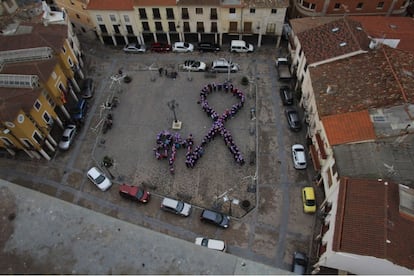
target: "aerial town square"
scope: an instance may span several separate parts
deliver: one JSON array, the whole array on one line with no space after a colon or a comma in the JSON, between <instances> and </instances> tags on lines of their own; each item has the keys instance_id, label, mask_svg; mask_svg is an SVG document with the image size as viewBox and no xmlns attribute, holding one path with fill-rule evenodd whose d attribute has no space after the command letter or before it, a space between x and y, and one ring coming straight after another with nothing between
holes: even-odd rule
<instances>
[{"instance_id":1,"label":"aerial town square","mask_svg":"<svg viewBox=\"0 0 414 276\"><path fill-rule=\"evenodd\" d=\"M0 181L1 245L0 272L4 274L249 274L413 274L414 238L411 232L414 225L414 134L414 40L413 2L405 1L251 0L176 0L57 0L53 1L11 0L0 4Z\"/></svg>"}]
</instances>

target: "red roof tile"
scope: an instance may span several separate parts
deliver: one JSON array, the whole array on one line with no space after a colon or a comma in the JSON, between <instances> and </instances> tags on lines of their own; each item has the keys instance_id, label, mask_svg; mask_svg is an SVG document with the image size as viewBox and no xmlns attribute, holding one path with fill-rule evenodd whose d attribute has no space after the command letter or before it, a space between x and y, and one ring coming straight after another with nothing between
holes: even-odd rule
<instances>
[{"instance_id":1,"label":"red roof tile","mask_svg":"<svg viewBox=\"0 0 414 276\"><path fill-rule=\"evenodd\" d=\"M86 10L133 10L134 6L133 5L133 1L135 0L115 0L117 1L111 0L90 0Z\"/></svg>"},{"instance_id":2,"label":"red roof tile","mask_svg":"<svg viewBox=\"0 0 414 276\"><path fill-rule=\"evenodd\" d=\"M335 223L334 238L332 247L334 251L351 253L361 255L371 256L388 260L398 265L403 266L409 269L414 269L413 253L414 243L414 235L411 233L414 228L414 222L401 216L399 212L399 199L398 184L394 183L388 183L388 185L381 181L366 179L356 179L342 178L339 190L337 215Z\"/></svg>"},{"instance_id":3,"label":"red roof tile","mask_svg":"<svg viewBox=\"0 0 414 276\"><path fill-rule=\"evenodd\" d=\"M336 17L305 17L303 18L298 18L292 19L289 21L293 31L296 35L304 31L324 25L333 21L335 21L339 19Z\"/></svg>"},{"instance_id":4,"label":"red roof tile","mask_svg":"<svg viewBox=\"0 0 414 276\"><path fill-rule=\"evenodd\" d=\"M367 35L363 30L361 24L347 18L341 18L336 20L314 28L306 30L297 34L308 64L310 65L314 63L321 62L338 57L355 53L362 51L367 51L370 41Z\"/></svg>"},{"instance_id":5,"label":"red roof tile","mask_svg":"<svg viewBox=\"0 0 414 276\"><path fill-rule=\"evenodd\" d=\"M361 23L364 29L371 37L376 38L393 39L397 39L401 41L398 44L397 49L414 52L414 18L408 17L375 16L351 16L350 18Z\"/></svg>"},{"instance_id":6,"label":"red roof tile","mask_svg":"<svg viewBox=\"0 0 414 276\"><path fill-rule=\"evenodd\" d=\"M414 54L385 46L376 50L372 50L367 53L325 64L314 67L309 67L318 112L321 117L329 115L351 112L360 111L372 108L382 108L400 105L408 102L414 104L414 79L412 75L414 71ZM388 62L386 56L390 59L390 65ZM328 87L332 88L328 92Z\"/></svg>"},{"instance_id":7,"label":"red roof tile","mask_svg":"<svg viewBox=\"0 0 414 276\"><path fill-rule=\"evenodd\" d=\"M326 116L321 119L328 138L329 142L331 146L341 144L356 142L361 141L374 140L376 136L375 135L375 130L368 111L364 110L359 112L345 113L336 115Z\"/></svg>"}]
</instances>

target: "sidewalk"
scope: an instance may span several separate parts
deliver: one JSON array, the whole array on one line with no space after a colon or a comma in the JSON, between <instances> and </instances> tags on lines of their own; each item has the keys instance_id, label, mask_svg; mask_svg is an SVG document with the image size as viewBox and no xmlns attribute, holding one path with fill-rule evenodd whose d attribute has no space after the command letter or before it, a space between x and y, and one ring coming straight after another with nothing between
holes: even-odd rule
<instances>
[{"instance_id":1,"label":"sidewalk","mask_svg":"<svg viewBox=\"0 0 414 276\"><path fill-rule=\"evenodd\" d=\"M2 250L0 257L0 274L161 274L265 274L291 274L285 271L230 255L200 247L188 242L155 232L60 200L35 191L24 188L0 179L0 215L3 225L0 233Z\"/></svg>"}]
</instances>

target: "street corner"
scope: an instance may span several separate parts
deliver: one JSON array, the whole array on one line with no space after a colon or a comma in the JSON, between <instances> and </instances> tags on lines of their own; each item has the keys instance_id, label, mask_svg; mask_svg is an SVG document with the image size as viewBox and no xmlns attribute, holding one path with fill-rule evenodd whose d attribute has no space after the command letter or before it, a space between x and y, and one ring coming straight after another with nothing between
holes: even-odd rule
<instances>
[{"instance_id":1,"label":"street corner","mask_svg":"<svg viewBox=\"0 0 414 276\"><path fill-rule=\"evenodd\" d=\"M282 208L283 196L282 198L283 192L280 188L276 187L260 187L259 191L260 195L258 210L257 216L260 223L274 227L280 227L280 218L282 214L281 212Z\"/></svg>"}]
</instances>

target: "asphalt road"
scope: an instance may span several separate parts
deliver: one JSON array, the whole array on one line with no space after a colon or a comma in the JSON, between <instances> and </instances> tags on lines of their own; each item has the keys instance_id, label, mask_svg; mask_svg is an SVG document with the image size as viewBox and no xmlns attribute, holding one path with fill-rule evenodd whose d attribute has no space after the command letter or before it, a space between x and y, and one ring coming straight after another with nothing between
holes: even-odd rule
<instances>
[{"instance_id":1,"label":"asphalt road","mask_svg":"<svg viewBox=\"0 0 414 276\"><path fill-rule=\"evenodd\" d=\"M229 53L211 54L162 54L126 55L118 49L112 49L96 44L83 44L88 69L85 73L95 79L96 90L85 125L78 135L75 143L69 152L57 152L52 161L29 161L23 156L0 159L0 177L4 179L112 217L190 242L199 235L224 240L229 244L228 254L289 271L292 253L298 250L311 253L315 216L303 214L301 203L301 187L312 184L313 171L310 164L305 171L295 171L291 159L290 146L294 143L305 143L305 132L293 133L288 129L279 93L280 84L277 79L273 61L276 49L263 47L251 55L243 54L231 57L241 65L242 71L231 75L232 83L241 87L239 81L242 76L249 76L250 84L242 89L246 92L246 107L226 124L245 155L251 151L255 152L256 164L241 167L235 164L219 137L206 151L196 168L189 172L184 163L185 152L178 152L176 163L176 175L169 174L167 163L155 159L152 150L158 132L171 126L173 115L166 103L172 99L178 101L177 116L183 122L182 137L192 132L199 142L213 122L201 110L197 102L200 89L207 83L225 81L228 74L221 74L214 79L209 79L202 73L192 73L180 72L176 80L158 76L158 70L151 71L151 67L175 68L185 59L192 58L210 61L218 57L229 57ZM110 169L115 187L104 193L95 188L86 178L85 173L89 167L99 165L104 155L113 157L116 165ZM146 205L140 205L120 199L115 186L123 181L138 185L146 182L152 194L152 200ZM186 199L194 205L194 213L188 218L180 218L164 212L159 208L162 197L167 196ZM233 215L230 228L225 230L201 223L198 218L202 208L214 208ZM120 97L120 104L113 110L114 126L105 136L100 132L99 124L105 111L101 105L113 95ZM134 79L129 85L123 84L120 93L111 88L111 77L120 68ZM213 95L208 101L221 112L235 101ZM226 194L231 199L249 200L252 204L247 212L236 204L232 205L217 196ZM256 120L251 120L250 107L256 108ZM256 174L255 183L250 179Z\"/></svg>"}]
</instances>

